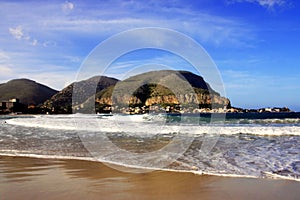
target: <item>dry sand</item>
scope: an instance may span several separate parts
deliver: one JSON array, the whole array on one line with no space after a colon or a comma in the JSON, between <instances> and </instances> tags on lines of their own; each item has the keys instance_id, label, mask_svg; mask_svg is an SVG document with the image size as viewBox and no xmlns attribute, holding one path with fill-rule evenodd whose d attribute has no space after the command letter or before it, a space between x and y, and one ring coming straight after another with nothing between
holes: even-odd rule
<instances>
[{"instance_id":1,"label":"dry sand","mask_svg":"<svg viewBox=\"0 0 300 200\"><path fill-rule=\"evenodd\" d=\"M232 200L237 199L269 199L276 200L283 199L287 200L300 198L300 183L295 181L242 178L231 178L212 176L202 176L189 173L183 173L156 171L149 173L136 174L120 172L110 168L100 163L86 161L43 159L0 156L0 199L3 200L23 199L21 200L34 199L41 199L45 200L54 199L106 199L110 200L119 199L152 199L161 200L170 199L174 200L183 199L195 199L199 200L212 199Z\"/></svg>"}]
</instances>

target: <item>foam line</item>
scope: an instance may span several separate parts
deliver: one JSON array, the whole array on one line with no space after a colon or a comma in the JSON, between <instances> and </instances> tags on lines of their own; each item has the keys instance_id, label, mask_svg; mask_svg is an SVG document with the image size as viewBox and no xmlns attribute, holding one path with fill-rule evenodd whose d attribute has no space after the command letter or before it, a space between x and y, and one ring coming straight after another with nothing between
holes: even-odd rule
<instances>
[{"instance_id":1,"label":"foam line","mask_svg":"<svg viewBox=\"0 0 300 200\"><path fill-rule=\"evenodd\" d=\"M14 152L16 153L0 153L1 156L20 157L36 158L45 159L67 160L78 160L85 161L98 162L116 165L123 167L136 169L155 171L153 170L160 171L172 172L181 173L191 173L197 175L221 176L224 177L245 178L262 178L279 179L295 181L300 182L300 179L299 179L292 177L277 175L270 172L262 172L268 176L260 177L248 175L230 174L206 172L201 171L189 170L178 170L172 169L143 167L138 166L126 165L116 162L111 162L104 160L98 160L92 157L79 157L65 156L49 155L27 154L21 154Z\"/></svg>"}]
</instances>

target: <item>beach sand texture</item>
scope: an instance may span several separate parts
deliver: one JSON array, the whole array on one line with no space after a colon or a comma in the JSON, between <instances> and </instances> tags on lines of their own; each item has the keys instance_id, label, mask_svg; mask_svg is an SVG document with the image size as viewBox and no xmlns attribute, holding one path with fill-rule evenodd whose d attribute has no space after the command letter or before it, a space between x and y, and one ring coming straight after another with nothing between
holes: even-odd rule
<instances>
[{"instance_id":1,"label":"beach sand texture","mask_svg":"<svg viewBox=\"0 0 300 200\"><path fill-rule=\"evenodd\" d=\"M187 173L158 171L137 174L120 172L110 168L103 164L96 162L73 160L38 159L34 158L0 156L0 200L17 199L43 199L47 200L54 199L108 199L112 200L121 199L170 199L174 200L185 199L199 199L204 200L221 199L225 200L256 199L271 199L276 200L287 199L285 200L299 199L300 195L300 183L295 181L263 179L222 177L203 175L204 176Z\"/></svg>"}]
</instances>

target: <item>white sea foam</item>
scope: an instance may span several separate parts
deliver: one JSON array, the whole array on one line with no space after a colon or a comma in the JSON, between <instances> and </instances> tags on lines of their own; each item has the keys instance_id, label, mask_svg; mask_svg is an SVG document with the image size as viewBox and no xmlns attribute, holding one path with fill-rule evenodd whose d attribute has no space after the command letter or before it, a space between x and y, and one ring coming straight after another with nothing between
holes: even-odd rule
<instances>
[{"instance_id":1,"label":"white sea foam","mask_svg":"<svg viewBox=\"0 0 300 200\"><path fill-rule=\"evenodd\" d=\"M298 178L290 176L285 176L277 174L276 174L269 172L263 172L263 175L267 178L276 179L280 179L291 180L300 182L300 178Z\"/></svg>"},{"instance_id":2,"label":"white sea foam","mask_svg":"<svg viewBox=\"0 0 300 200\"><path fill-rule=\"evenodd\" d=\"M298 118L288 118L280 119L277 118L273 119L250 119L244 120L246 119L241 119L240 118L239 123L247 122L245 123L252 124L298 124L300 123L300 119Z\"/></svg>"},{"instance_id":3,"label":"white sea foam","mask_svg":"<svg viewBox=\"0 0 300 200\"><path fill-rule=\"evenodd\" d=\"M221 173L215 172L206 172L199 170L184 170L168 169L164 168L146 167L137 166L131 165L127 165L123 163L117 162L111 162L106 160L102 160L96 159L92 157L80 157L70 156L48 155L42 155L23 152L12 151L11 153L0 153L1 156L22 157L34 158L49 159L70 160L78 160L96 162L100 162L104 164L111 165L119 165L123 170L124 171L142 173L154 171L158 171L156 170L162 171L180 173L191 173L197 175L201 175L220 176L224 177L245 178L264 178L279 179L290 180L300 182L300 179L295 177L278 175L270 172L263 172L264 176L243 175L237 174L230 174L219 172ZM128 170L125 170L124 167L128 168Z\"/></svg>"},{"instance_id":4,"label":"white sea foam","mask_svg":"<svg viewBox=\"0 0 300 200\"><path fill-rule=\"evenodd\" d=\"M198 125L192 124L166 123L164 115L141 115L127 116L123 115L113 116L108 116L86 115L77 114L75 115L39 115L32 118L20 118L8 119L6 124L0 129L1 143L0 155L23 156L42 158L67 159L73 159L95 161L117 165L130 168L137 168L137 171L162 170L178 172L189 172L201 175L205 174L209 175L256 178L258 177L286 179L299 181L300 174L299 173L300 162L299 157L299 140L300 126L291 123L275 125L271 124L242 124L236 123L220 125L206 124ZM111 133L118 133L109 136L113 138L124 138L127 134L135 136L141 136L147 141L146 137L156 135L165 134L161 136L173 137L174 133L181 133L185 136L190 137L195 137L196 142L192 144L180 160L181 163L179 168L163 169L159 168L154 163L147 165L143 165L133 160L137 157L121 157L117 151L108 156L104 156L96 159L85 153L85 148L79 145L80 141L77 135L82 133L82 136L92 137L95 132ZM201 142L207 138L202 136L214 131L220 131L221 135L218 142L212 152L206 157L201 157L199 152L201 149ZM125 140L133 148L141 148L140 144L136 144L126 137ZM264 136L283 136L281 137L257 137L253 135Z\"/></svg>"},{"instance_id":5,"label":"white sea foam","mask_svg":"<svg viewBox=\"0 0 300 200\"><path fill-rule=\"evenodd\" d=\"M174 123L165 123L163 116L137 115L127 116L119 115L102 118L95 115L87 115L77 114L75 115L68 115L38 116L34 118L16 118L7 120L7 124L29 127L47 128L48 129L89 131L108 132L113 133L122 132L133 135L138 134L152 135L155 134L166 134L175 132L184 134L195 135L208 134L206 133L229 135L242 134L246 134L266 136L276 136L289 135L300 136L300 126L296 126L291 124L288 125L274 126L258 124L230 124L220 125L207 124L203 125L187 124L189 125Z\"/></svg>"}]
</instances>

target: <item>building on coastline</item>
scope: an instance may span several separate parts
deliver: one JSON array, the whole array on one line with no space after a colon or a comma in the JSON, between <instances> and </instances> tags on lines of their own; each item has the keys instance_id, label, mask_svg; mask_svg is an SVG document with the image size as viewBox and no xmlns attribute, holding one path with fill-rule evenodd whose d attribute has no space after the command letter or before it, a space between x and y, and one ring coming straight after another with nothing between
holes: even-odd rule
<instances>
[{"instance_id":1,"label":"building on coastline","mask_svg":"<svg viewBox=\"0 0 300 200\"><path fill-rule=\"evenodd\" d=\"M20 103L19 99L15 98L8 100L0 101L0 111L5 113L8 112L12 112L19 109L20 105Z\"/></svg>"}]
</instances>

